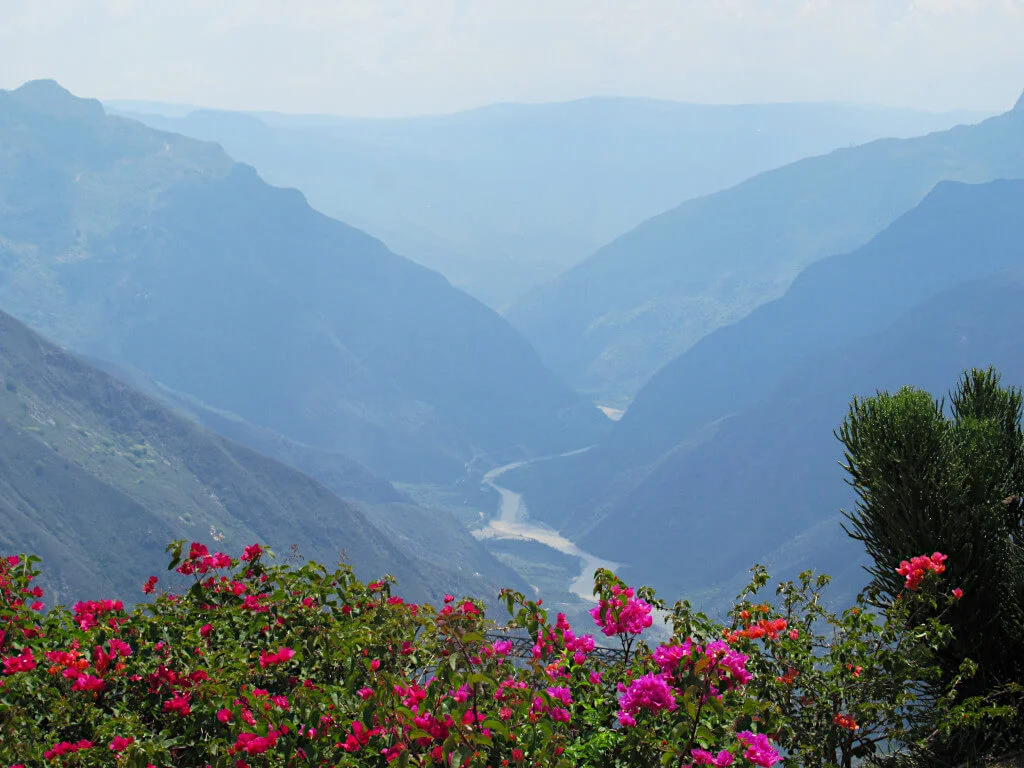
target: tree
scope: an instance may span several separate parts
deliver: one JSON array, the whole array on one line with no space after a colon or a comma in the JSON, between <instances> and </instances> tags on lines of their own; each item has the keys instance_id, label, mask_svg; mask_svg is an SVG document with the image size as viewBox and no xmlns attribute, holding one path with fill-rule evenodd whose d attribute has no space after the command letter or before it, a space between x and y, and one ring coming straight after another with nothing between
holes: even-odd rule
<instances>
[{"instance_id":1,"label":"tree","mask_svg":"<svg viewBox=\"0 0 1024 768\"><path fill-rule=\"evenodd\" d=\"M894 395L884 391L866 399L855 398L837 435L845 447L845 468L859 499L853 512L844 512L848 520L847 533L864 544L871 559L872 586L879 594L895 597L905 586L897 570L906 553L940 551L948 555L948 583L963 589L963 597L948 619L956 639L945 650L942 661L948 675L954 675L965 658L978 663L978 670L965 695L992 697L1009 690L1024 678L1024 563L1021 504L1011 500L1024 489L1024 433L1021 426L1024 397L1018 389L1001 387L999 374L992 368L965 372L949 397L949 407L926 392L905 386Z\"/></svg>"}]
</instances>

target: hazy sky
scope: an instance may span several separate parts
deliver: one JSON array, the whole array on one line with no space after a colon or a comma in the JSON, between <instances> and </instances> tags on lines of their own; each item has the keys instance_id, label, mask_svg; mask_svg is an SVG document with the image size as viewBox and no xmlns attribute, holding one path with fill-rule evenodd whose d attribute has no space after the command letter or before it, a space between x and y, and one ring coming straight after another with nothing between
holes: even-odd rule
<instances>
[{"instance_id":1,"label":"hazy sky","mask_svg":"<svg viewBox=\"0 0 1024 768\"><path fill-rule=\"evenodd\" d=\"M850 101L944 109L1006 110L1024 89L1024 0L0 0L0 87L11 88L30 78L52 77L81 96L162 100L228 108L377 115L443 112L500 101L553 101L591 95L639 95L700 102Z\"/></svg>"}]
</instances>

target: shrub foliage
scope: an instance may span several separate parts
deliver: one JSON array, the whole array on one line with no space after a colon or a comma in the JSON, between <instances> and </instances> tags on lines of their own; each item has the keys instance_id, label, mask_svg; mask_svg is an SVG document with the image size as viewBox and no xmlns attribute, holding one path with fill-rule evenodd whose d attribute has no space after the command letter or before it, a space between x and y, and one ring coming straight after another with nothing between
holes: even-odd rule
<instances>
[{"instance_id":1,"label":"shrub foliage","mask_svg":"<svg viewBox=\"0 0 1024 768\"><path fill-rule=\"evenodd\" d=\"M344 565L332 570L315 563L277 565L269 551L253 544L237 559L178 541L170 547L171 567L195 580L184 594L163 593L129 611L115 600L89 601L43 611L37 558L14 554L0 561L0 764L15 766L529 766L852 765L855 760L923 760L937 737L970 712L955 708L949 680L938 686L937 653L951 641L945 616L957 602L933 568L877 612L863 599L838 615L823 607L824 578L807 574L763 600L769 576L760 568L724 626L692 611L686 602L667 609L647 588L635 591L607 570L596 572L594 622L589 632L572 628L561 614L552 622L542 604L510 591L501 595L511 619L501 628L488 619L479 599L446 597L441 607L410 604L392 594L390 579L364 584ZM669 622L670 639L649 646L643 634L656 614ZM600 661L594 637L623 645L617 662ZM507 632L532 639L527 658L514 657ZM141 586L145 593L159 592L155 576Z\"/></svg>"}]
</instances>

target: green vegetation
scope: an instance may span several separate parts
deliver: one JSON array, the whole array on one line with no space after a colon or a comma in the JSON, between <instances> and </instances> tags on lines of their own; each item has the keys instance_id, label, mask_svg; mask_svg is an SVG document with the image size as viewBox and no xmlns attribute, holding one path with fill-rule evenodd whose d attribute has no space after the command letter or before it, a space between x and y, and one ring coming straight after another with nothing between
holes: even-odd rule
<instances>
[{"instance_id":1,"label":"green vegetation","mask_svg":"<svg viewBox=\"0 0 1024 768\"><path fill-rule=\"evenodd\" d=\"M9 630L0 636L0 759L14 766L53 762L90 768L106 765L234 768L309 765L364 766L486 766L643 768L680 765L845 768L855 765L940 765L936 745L969 722L999 723L1000 712L977 702L957 703L957 686L969 671L946 683L939 678L936 656L951 640L944 618L958 603L934 566L876 613L863 597L840 614L822 608L827 578L804 573L799 581L780 584L772 601L761 598L769 576L759 568L723 626L679 603L669 609L646 588L634 590L606 570L596 572L590 625L621 645L618 655L600 651L592 635L513 590L501 595L511 618L498 635L478 599L445 596L440 610L392 596L389 579L364 584L347 567L331 570L315 563L272 564L272 554L258 545L247 546L239 559L179 540L170 546L170 569L193 580L184 594L166 593L128 613L117 599L93 600L43 613L36 558L17 554L0 558L0 614ZM665 611L669 637L661 643L646 637L654 607ZM157 591L155 575L141 586L146 593ZM517 654L516 639L531 650Z\"/></svg>"},{"instance_id":2,"label":"green vegetation","mask_svg":"<svg viewBox=\"0 0 1024 768\"><path fill-rule=\"evenodd\" d=\"M343 553L359 573L391 573L402 580L403 593L418 600L454 589L494 594L501 585L521 585L515 574L492 558L464 529L442 512L422 509L408 502L383 481L365 482L366 471L340 471L330 475L338 486L367 490L375 502L347 501L300 472L216 435L49 343L6 314L0 313L0 381L0 527L0 549L32 550L46 560L45 585L56 600L69 601L102 593L127 595L159 562L162 540L180 535L196 538L216 535L227 547L272 535L297 546L306 557L333 563Z\"/></svg>"},{"instance_id":3,"label":"green vegetation","mask_svg":"<svg viewBox=\"0 0 1024 768\"><path fill-rule=\"evenodd\" d=\"M879 594L893 598L903 590L903 578L897 571L906 551L938 550L950 556L947 576L965 595L948 619L955 639L939 656L947 677L956 673L963 658L975 659L979 670L962 693L1004 703L1024 704L1021 689L1024 679L1024 523L1019 493L1024 486L1024 433L1021 426L1023 396L1018 389L1000 387L1000 376L993 369L966 372L950 396L948 415L945 402L912 388L855 400L838 434L846 449L846 470L859 498L856 509L848 514L850 535L864 543L871 560L872 584ZM1024 712L1021 708L1012 738L1024 739ZM984 733L998 743L1010 735Z\"/></svg>"},{"instance_id":4,"label":"green vegetation","mask_svg":"<svg viewBox=\"0 0 1024 768\"><path fill-rule=\"evenodd\" d=\"M0 558L0 758L19 766L60 759L83 768L105 765L115 753L118 764L271 768L296 765L397 766L647 768L651 765L824 768L978 765L1019 748L1024 695L1021 647L1021 499L999 497L1020 485L1024 468L1023 396L990 369L966 372L950 397L950 408L918 389L854 400L839 432L859 507L848 515L851 535L868 546L874 582L844 609L829 608L828 578L808 571L770 591L768 571L758 566L723 621L714 621L682 601L668 607L649 587L634 589L608 570L596 571L590 617L549 619L550 606L507 588L500 596L511 618L499 628L478 598L445 596L439 609L393 596L390 577L366 585L345 565L333 570L295 556L276 566L265 548L249 544L238 560L197 543L173 542L169 569L189 582L128 613L119 600L93 600L45 611L36 558L19 553ZM128 456L162 452L148 435L128 444ZM593 626L620 650L601 649L580 626ZM100 564L99 573L118 566L125 555ZM142 584L152 594L159 580L154 575ZM668 625L657 633L655 616Z\"/></svg>"}]
</instances>

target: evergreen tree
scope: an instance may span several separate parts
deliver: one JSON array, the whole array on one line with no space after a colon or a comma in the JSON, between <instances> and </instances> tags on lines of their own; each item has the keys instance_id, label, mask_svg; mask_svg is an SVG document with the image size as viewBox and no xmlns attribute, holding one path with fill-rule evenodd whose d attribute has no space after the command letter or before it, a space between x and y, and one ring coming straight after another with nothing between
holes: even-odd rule
<instances>
[{"instance_id":1,"label":"evergreen tree","mask_svg":"<svg viewBox=\"0 0 1024 768\"><path fill-rule=\"evenodd\" d=\"M1001 387L999 374L992 368L965 372L949 397L949 407L926 392L906 386L895 394L881 392L870 398L855 398L837 435L845 447L844 467L859 498L854 512L844 512L848 520L847 533L864 544L874 563L869 567L874 589L893 598L904 589L904 578L895 572L903 558L938 551L948 555L947 582L964 590L949 619L956 639L944 652L943 666L952 677L966 658L978 663L978 672L964 689L965 695L993 696L1024 680L1024 560L1021 494L1024 490L1024 433L1021 426L1024 397L1018 389Z\"/></svg>"}]
</instances>

